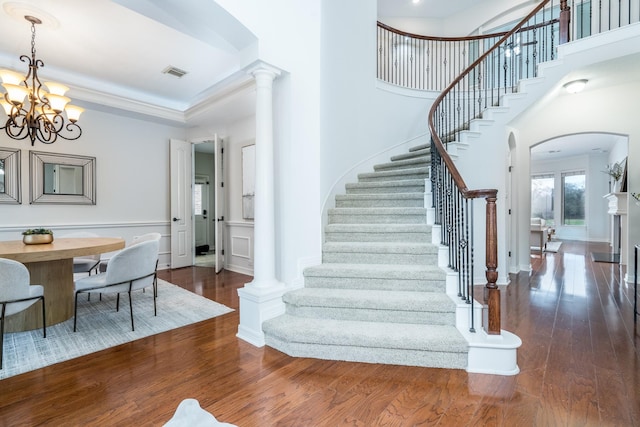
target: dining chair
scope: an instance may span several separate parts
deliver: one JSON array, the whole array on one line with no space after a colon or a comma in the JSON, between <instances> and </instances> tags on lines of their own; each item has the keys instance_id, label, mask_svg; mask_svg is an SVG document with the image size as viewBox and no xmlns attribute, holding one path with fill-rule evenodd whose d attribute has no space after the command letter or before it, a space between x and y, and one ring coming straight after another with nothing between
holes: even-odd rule
<instances>
[{"instance_id":1,"label":"dining chair","mask_svg":"<svg viewBox=\"0 0 640 427\"><path fill-rule=\"evenodd\" d=\"M30 285L30 277L29 272L25 265L17 261L0 258L0 336L0 369L2 369L3 346L4 334L4 325L6 317L22 311L28 308L41 299L42 305L42 313L43 335L46 339L46 323L44 289L42 285Z\"/></svg>"},{"instance_id":2,"label":"dining chair","mask_svg":"<svg viewBox=\"0 0 640 427\"><path fill-rule=\"evenodd\" d=\"M159 246L159 242L155 240L150 240L126 248L115 254L109 261L107 271L80 279L75 282L74 327L74 333L77 329L77 317L78 295L82 293L98 292L102 294L117 294L116 310L119 310L120 293L128 293L129 300L132 330L135 330L134 323L132 300L132 291L143 289L149 286L153 286L154 315L157 315L156 299L157 295L157 287L156 277Z\"/></svg>"},{"instance_id":3,"label":"dining chair","mask_svg":"<svg viewBox=\"0 0 640 427\"><path fill-rule=\"evenodd\" d=\"M81 273L88 273L90 276L93 272L97 273L101 258L100 253L95 255L91 255L76 257L73 258L73 270L74 274ZM90 238L101 237L96 234L88 232L74 232L59 236L62 238Z\"/></svg>"},{"instance_id":4,"label":"dining chair","mask_svg":"<svg viewBox=\"0 0 640 427\"><path fill-rule=\"evenodd\" d=\"M161 234L156 232L147 233L139 236L134 237L130 243L126 246L132 246L150 240L154 240L159 242L161 239ZM105 272L108 264L108 260L102 260L99 265L98 270L100 272Z\"/></svg>"}]
</instances>

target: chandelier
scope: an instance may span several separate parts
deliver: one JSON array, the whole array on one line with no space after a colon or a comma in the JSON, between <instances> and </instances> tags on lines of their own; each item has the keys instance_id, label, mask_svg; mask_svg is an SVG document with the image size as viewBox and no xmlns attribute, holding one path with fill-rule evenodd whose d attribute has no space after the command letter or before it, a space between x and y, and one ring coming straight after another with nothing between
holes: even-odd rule
<instances>
[{"instance_id":1,"label":"chandelier","mask_svg":"<svg viewBox=\"0 0 640 427\"><path fill-rule=\"evenodd\" d=\"M0 70L0 79L6 92L0 99L0 103L8 116L5 126L0 129L4 129L9 137L18 140L29 138L33 147L36 139L46 144L54 143L58 137L68 140L78 139L82 133L80 126L76 123L84 109L70 104L70 98L63 96L69 87L53 82L41 82L38 76L38 68L45 66L42 60L36 59L35 40L35 25L43 23L40 19L28 15L24 18L31 23L31 59L26 55L20 56L20 60L28 64L28 72L25 76L10 70Z\"/></svg>"}]
</instances>

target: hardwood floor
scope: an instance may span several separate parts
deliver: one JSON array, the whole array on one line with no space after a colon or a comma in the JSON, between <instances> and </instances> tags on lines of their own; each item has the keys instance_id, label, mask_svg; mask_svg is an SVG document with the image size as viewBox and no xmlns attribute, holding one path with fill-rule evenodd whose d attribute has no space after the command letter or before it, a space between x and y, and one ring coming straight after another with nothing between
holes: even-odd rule
<instances>
[{"instance_id":1,"label":"hardwood floor","mask_svg":"<svg viewBox=\"0 0 640 427\"><path fill-rule=\"evenodd\" d=\"M503 328L518 334L524 342L517 355L521 373L512 377L469 374L464 371L326 361L291 358L271 348L256 348L235 337L239 318L237 312L0 381L0 426L159 426L171 418L178 404L185 398L194 398L219 420L242 426L469 426L473 425L526 426L640 426L640 333L633 321L632 286L622 282L619 265L591 262L590 252L607 252L607 245L564 242L558 254L532 255L533 272L513 276L511 285L502 292ZM227 271L216 276L210 268L196 267L161 272L159 277L238 310L237 290L252 278Z\"/></svg>"}]
</instances>

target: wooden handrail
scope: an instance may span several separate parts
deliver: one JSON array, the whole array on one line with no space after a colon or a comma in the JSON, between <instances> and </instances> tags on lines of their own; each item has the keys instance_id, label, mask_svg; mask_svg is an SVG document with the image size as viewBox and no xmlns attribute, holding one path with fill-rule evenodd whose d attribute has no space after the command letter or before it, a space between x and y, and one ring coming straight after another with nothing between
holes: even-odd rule
<instances>
[{"instance_id":1,"label":"wooden handrail","mask_svg":"<svg viewBox=\"0 0 640 427\"><path fill-rule=\"evenodd\" d=\"M498 189L491 189L469 190L462 176L449 155L436 128L435 122L437 112L447 95L455 89L457 85L477 67L485 61L491 53L498 49L513 35L521 30L527 22L553 0L544 0L529 13L522 21L509 31L505 32L496 43L479 57L448 85L444 91L437 97L428 115L428 124L433 144L452 179L464 199L486 198L486 223L485 258L486 270L485 274L487 282L485 286L486 290L487 318L484 323L485 330L488 334L495 335L501 334L500 291L497 285L498 274L497 269L497 210L496 205ZM495 37L495 35L488 35L484 38ZM437 38L438 41L445 38Z\"/></svg>"}]
</instances>

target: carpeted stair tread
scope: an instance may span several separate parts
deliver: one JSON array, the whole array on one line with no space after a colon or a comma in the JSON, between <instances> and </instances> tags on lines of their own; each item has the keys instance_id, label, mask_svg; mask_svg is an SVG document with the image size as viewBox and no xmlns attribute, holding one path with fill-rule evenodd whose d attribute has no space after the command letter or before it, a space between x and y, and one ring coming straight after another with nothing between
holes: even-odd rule
<instances>
[{"instance_id":1,"label":"carpeted stair tread","mask_svg":"<svg viewBox=\"0 0 640 427\"><path fill-rule=\"evenodd\" d=\"M365 233L431 233L431 226L426 224L348 224L338 223L336 224L328 224L325 228L325 232L348 232L352 233L356 232Z\"/></svg>"},{"instance_id":2,"label":"carpeted stair tread","mask_svg":"<svg viewBox=\"0 0 640 427\"><path fill-rule=\"evenodd\" d=\"M351 200L370 200L374 201L385 200L402 200L413 199L424 200L424 193L418 192L411 192L409 193L389 193L367 194L345 194L336 196L336 201Z\"/></svg>"},{"instance_id":3,"label":"carpeted stair tread","mask_svg":"<svg viewBox=\"0 0 640 427\"><path fill-rule=\"evenodd\" d=\"M332 208L328 210L329 215L333 214L366 215L422 215L426 215L426 208L420 207L373 207L375 208L367 207L357 207L353 208L349 207L350 208Z\"/></svg>"},{"instance_id":4,"label":"carpeted stair tread","mask_svg":"<svg viewBox=\"0 0 640 427\"><path fill-rule=\"evenodd\" d=\"M426 153L423 155L389 162L380 164L374 165L374 171L379 171L399 169L403 169L417 167L430 167L431 158L430 153Z\"/></svg>"},{"instance_id":5,"label":"carpeted stair tread","mask_svg":"<svg viewBox=\"0 0 640 427\"><path fill-rule=\"evenodd\" d=\"M335 207L339 208L344 207L367 207L371 208L382 207L425 207L424 193L410 192L405 193L392 194L388 193L375 193L349 194L336 196L335 201Z\"/></svg>"},{"instance_id":6,"label":"carpeted stair tread","mask_svg":"<svg viewBox=\"0 0 640 427\"><path fill-rule=\"evenodd\" d=\"M358 174L358 181L361 182L382 181L393 180L401 180L427 178L429 173L429 168L425 166L421 167L411 168L396 169L372 172Z\"/></svg>"},{"instance_id":7,"label":"carpeted stair tread","mask_svg":"<svg viewBox=\"0 0 640 427\"><path fill-rule=\"evenodd\" d=\"M347 193L371 193L375 192L377 193L386 192L390 193L401 192L409 192L424 191L425 183L425 179L410 179L406 180L378 181L369 182L347 183L345 186Z\"/></svg>"},{"instance_id":8,"label":"carpeted stair tread","mask_svg":"<svg viewBox=\"0 0 640 427\"><path fill-rule=\"evenodd\" d=\"M427 312L432 312L444 314L452 314L455 310L455 304L447 294L438 292L421 292L374 290L346 289L335 289L331 293L321 288L302 288L284 294L284 301L288 304L300 306L325 307L383 310L393 310Z\"/></svg>"},{"instance_id":9,"label":"carpeted stair tread","mask_svg":"<svg viewBox=\"0 0 640 427\"><path fill-rule=\"evenodd\" d=\"M419 150L411 151L410 152L392 156L390 159L393 162L398 161L402 161L404 160L417 158L425 156L431 156L430 146L429 148L424 148Z\"/></svg>"},{"instance_id":10,"label":"carpeted stair tread","mask_svg":"<svg viewBox=\"0 0 640 427\"><path fill-rule=\"evenodd\" d=\"M393 279L422 280L445 280L447 274L440 267L432 265L401 265L355 264L324 263L316 266L306 268L304 271L304 277L326 277L349 278L370 278Z\"/></svg>"},{"instance_id":11,"label":"carpeted stair tread","mask_svg":"<svg viewBox=\"0 0 640 427\"><path fill-rule=\"evenodd\" d=\"M305 318L285 315L263 322L263 331L268 334L290 343L321 344L327 346L334 345L352 347L368 347L372 353L377 348L383 348L401 350L413 350L454 353L462 353L466 355L468 348L467 342L456 328L448 325L396 324L342 320Z\"/></svg>"},{"instance_id":12,"label":"carpeted stair tread","mask_svg":"<svg viewBox=\"0 0 640 427\"><path fill-rule=\"evenodd\" d=\"M438 248L434 245L429 243L409 242L411 243L399 242L326 242L323 246L323 251L337 253L357 253L388 254L397 253L404 254L438 254Z\"/></svg>"},{"instance_id":13,"label":"carpeted stair tread","mask_svg":"<svg viewBox=\"0 0 640 427\"><path fill-rule=\"evenodd\" d=\"M428 149L430 150L431 146L430 142L425 144L423 144L416 146L415 146L409 149L409 152L414 152L423 150Z\"/></svg>"}]
</instances>

